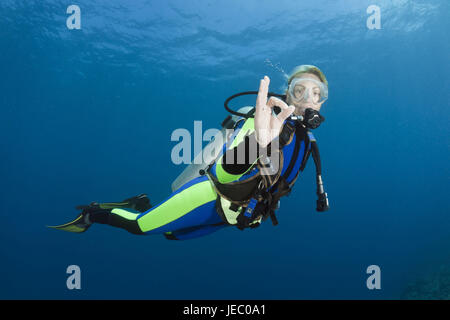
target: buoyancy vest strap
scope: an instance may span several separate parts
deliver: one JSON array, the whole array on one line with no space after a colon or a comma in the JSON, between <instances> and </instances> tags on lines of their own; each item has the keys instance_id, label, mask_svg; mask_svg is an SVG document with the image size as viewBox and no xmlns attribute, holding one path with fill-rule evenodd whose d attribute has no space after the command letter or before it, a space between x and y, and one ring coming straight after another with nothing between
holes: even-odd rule
<instances>
[{"instance_id":1,"label":"buoyancy vest strap","mask_svg":"<svg viewBox=\"0 0 450 320\"><path fill-rule=\"evenodd\" d=\"M297 133L295 136L295 143L293 153L291 159L287 168L285 172L273 187L273 191L275 190L280 191L278 190L280 187L280 183L285 182L287 181L284 181L288 178L292 171L295 165L300 150L301 142L301 138ZM296 130L299 128L296 128L295 132L299 132Z\"/></svg>"}]
</instances>

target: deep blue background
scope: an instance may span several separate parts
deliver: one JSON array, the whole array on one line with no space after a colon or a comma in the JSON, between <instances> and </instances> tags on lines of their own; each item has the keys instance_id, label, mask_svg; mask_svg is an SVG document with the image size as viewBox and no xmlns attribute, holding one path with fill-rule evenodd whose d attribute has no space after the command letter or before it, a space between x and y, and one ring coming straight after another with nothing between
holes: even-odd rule
<instances>
[{"instance_id":1,"label":"deep blue background","mask_svg":"<svg viewBox=\"0 0 450 320\"><path fill-rule=\"evenodd\" d=\"M25 1L1 0L0 5L0 216L0 298L102 298L175 299L218 298L237 299L398 298L407 282L448 258L450 249L449 170L449 5L447 0L419 1L287 1L124 1ZM289 72L296 64L316 64L327 74L331 96L322 109L327 122L315 132L320 144L326 186L332 209L324 214L315 212L314 166L310 163L290 196L282 201L277 228L268 223L257 229L244 232L231 228L200 239L183 242L166 241L162 236L139 237L117 229L96 225L82 235L49 230L44 226L62 223L76 216L75 205L96 201L116 201L145 191L156 204L170 194L170 184L183 168L171 163L171 132L178 127L193 130L193 120L203 120L203 129L217 127L226 115L222 101L235 92L257 89L260 78L266 74L272 79L271 91L281 92L284 81L282 73L268 64L266 58ZM65 286L67 265L78 264L82 271L82 291L68 291ZM373 263L382 267L382 291L366 290L366 268ZM68 30L66 9L71 3L81 6L82 30ZM380 5L382 30L367 30L367 8L371 4Z\"/></svg>"}]
</instances>

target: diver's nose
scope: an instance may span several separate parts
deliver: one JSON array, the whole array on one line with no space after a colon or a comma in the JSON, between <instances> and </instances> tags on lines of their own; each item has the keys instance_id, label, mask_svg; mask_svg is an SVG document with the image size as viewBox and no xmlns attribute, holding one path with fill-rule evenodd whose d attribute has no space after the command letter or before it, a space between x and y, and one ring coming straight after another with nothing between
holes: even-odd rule
<instances>
[{"instance_id":1,"label":"diver's nose","mask_svg":"<svg viewBox=\"0 0 450 320\"><path fill-rule=\"evenodd\" d=\"M304 100L305 102L309 103L313 103L313 99L312 101L313 95L310 94L310 89L307 89L305 93Z\"/></svg>"}]
</instances>

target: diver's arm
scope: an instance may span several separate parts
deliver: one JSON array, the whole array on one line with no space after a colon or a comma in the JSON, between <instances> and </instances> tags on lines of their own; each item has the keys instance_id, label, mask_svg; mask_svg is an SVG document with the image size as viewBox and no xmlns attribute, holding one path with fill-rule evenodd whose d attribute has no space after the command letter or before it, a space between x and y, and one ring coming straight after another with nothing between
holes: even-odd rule
<instances>
[{"instance_id":1,"label":"diver's arm","mask_svg":"<svg viewBox=\"0 0 450 320\"><path fill-rule=\"evenodd\" d=\"M243 141L237 146L231 149L227 150L222 159L221 163L222 167L227 173L236 175L245 173L253 166L261 155L265 155L268 151L264 148L260 146L256 140L254 131L252 134L245 136ZM268 147L270 148L270 144Z\"/></svg>"},{"instance_id":2,"label":"diver's arm","mask_svg":"<svg viewBox=\"0 0 450 320\"><path fill-rule=\"evenodd\" d=\"M284 123L289 116L296 110L293 106L289 106L282 100L272 97L268 101L268 89L270 81L269 77L265 76L261 81L256 102L255 115L254 119L247 119L243 127L247 126L246 130L241 129L244 133L246 137L241 137L238 145L225 152L223 157L218 161L217 165L227 173L233 175L245 174L256 162L261 155L269 155L271 143L279 137ZM277 116L272 113L275 106L280 107L281 111Z\"/></svg>"}]
</instances>

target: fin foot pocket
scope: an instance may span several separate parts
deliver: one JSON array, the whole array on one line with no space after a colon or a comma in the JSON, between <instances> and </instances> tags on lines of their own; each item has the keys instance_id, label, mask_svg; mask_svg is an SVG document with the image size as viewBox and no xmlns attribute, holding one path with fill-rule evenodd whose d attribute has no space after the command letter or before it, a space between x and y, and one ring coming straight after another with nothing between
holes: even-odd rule
<instances>
[{"instance_id":1,"label":"fin foot pocket","mask_svg":"<svg viewBox=\"0 0 450 320\"><path fill-rule=\"evenodd\" d=\"M127 199L123 201L129 204L130 208L140 212L144 212L150 209L152 206L148 197L146 194L141 194L134 197Z\"/></svg>"}]
</instances>

